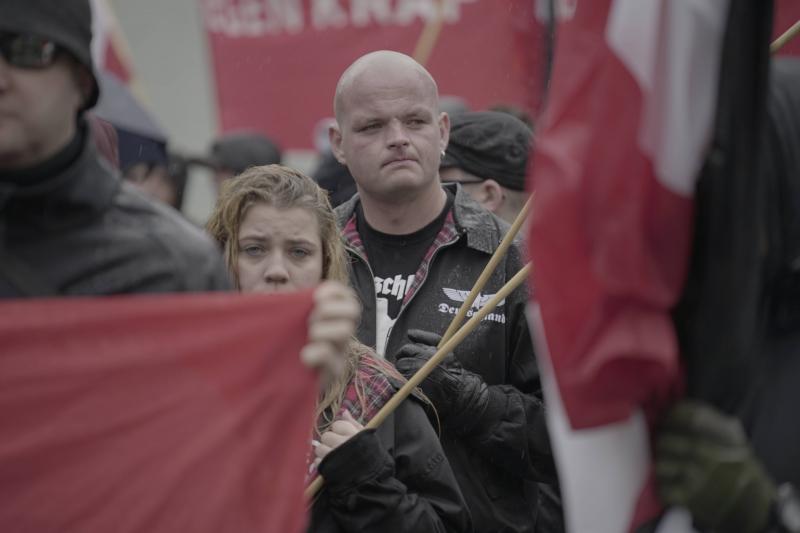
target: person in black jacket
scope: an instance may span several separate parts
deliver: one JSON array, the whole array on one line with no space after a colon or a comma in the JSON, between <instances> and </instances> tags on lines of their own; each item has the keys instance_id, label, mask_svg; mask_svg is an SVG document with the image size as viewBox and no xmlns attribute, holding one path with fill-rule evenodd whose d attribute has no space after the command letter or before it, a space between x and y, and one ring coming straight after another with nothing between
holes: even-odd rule
<instances>
[{"instance_id":1,"label":"person in black jacket","mask_svg":"<svg viewBox=\"0 0 800 533\"><path fill-rule=\"evenodd\" d=\"M315 533L354 532L451 532L471 531L470 516L446 457L424 410L425 399L419 396L408 399L376 430L363 430L363 425L374 416L404 381L392 366L373 357L371 350L351 338L361 309L347 282L347 260L327 194L305 175L278 164L252 168L225 183L207 228L223 248L238 288L244 292L279 292L303 290L327 280L316 292L317 306L311 320L328 317L325 327L311 326L311 337L325 333L340 355L325 367L314 429L314 452L310 456L307 482L311 482L319 471L326 483L312 506L310 531Z\"/></svg>"},{"instance_id":2,"label":"person in black jacket","mask_svg":"<svg viewBox=\"0 0 800 533\"><path fill-rule=\"evenodd\" d=\"M441 187L438 172L441 156L448 143L449 118L439 111L437 87L430 74L410 57L394 52L381 51L365 55L348 68L339 80L334 101L337 124L330 130L331 146L338 160L349 167L358 187L358 195L336 209L351 259L351 280L362 301L365 313L357 335L361 341L397 365L402 374L409 378L432 356L439 338L435 333L443 334L509 226L476 203L458 185ZM528 297L525 287L514 291L456 350L422 385L423 390L437 408L443 427L441 441L470 508L477 532L560 530L556 473L547 432L538 372L525 313ZM480 308L524 265L521 247L514 245L500 262L469 314ZM541 514L543 496L548 499L549 517ZM548 491L540 491L539 483L547 483Z\"/></svg>"},{"instance_id":3,"label":"person in black jacket","mask_svg":"<svg viewBox=\"0 0 800 533\"><path fill-rule=\"evenodd\" d=\"M130 293L222 290L231 286L219 252L209 238L181 218L174 210L151 203L123 181L95 149L83 113L96 103L99 91L91 58L91 14L88 0L3 0L0 22L0 258L0 298L125 294Z\"/></svg>"},{"instance_id":4,"label":"person in black jacket","mask_svg":"<svg viewBox=\"0 0 800 533\"><path fill-rule=\"evenodd\" d=\"M763 282L761 290L760 336L752 351L750 380L744 390L737 390L740 400L733 413L726 413L716 406L693 399L683 400L668 413L661 424L656 447L656 473L661 497L667 504L684 506L691 511L697 531L722 531L736 533L800 532L800 426L797 413L800 387L800 58L774 59L771 72L767 119L762 139L758 178L765 193L753 195L753 208L763 213L761 240L757 245L763 252Z\"/></svg>"}]
</instances>

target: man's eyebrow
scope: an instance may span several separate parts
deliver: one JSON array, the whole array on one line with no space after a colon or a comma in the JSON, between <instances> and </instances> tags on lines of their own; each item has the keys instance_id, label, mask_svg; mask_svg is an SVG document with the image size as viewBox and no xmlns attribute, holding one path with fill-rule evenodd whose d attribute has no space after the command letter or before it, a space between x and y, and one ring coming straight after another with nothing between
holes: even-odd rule
<instances>
[{"instance_id":1,"label":"man's eyebrow","mask_svg":"<svg viewBox=\"0 0 800 533\"><path fill-rule=\"evenodd\" d=\"M377 115L373 114L365 115L357 115L354 117L352 122L355 124L361 124L373 122L380 122L384 120L383 118Z\"/></svg>"},{"instance_id":2,"label":"man's eyebrow","mask_svg":"<svg viewBox=\"0 0 800 533\"><path fill-rule=\"evenodd\" d=\"M422 106L415 106L405 113L404 112L404 116L420 115L431 116L434 115L429 108Z\"/></svg>"}]
</instances>

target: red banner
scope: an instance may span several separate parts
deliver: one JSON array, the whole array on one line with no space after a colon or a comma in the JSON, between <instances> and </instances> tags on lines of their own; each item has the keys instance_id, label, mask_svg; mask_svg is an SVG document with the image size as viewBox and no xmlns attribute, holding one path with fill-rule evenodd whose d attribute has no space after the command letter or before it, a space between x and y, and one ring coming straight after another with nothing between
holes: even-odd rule
<instances>
[{"instance_id":1,"label":"red banner","mask_svg":"<svg viewBox=\"0 0 800 533\"><path fill-rule=\"evenodd\" d=\"M201 0L203 18L208 34L215 75L221 130L256 129L279 141L286 148L307 148L312 147L315 127L321 119L332 116L332 103L336 82L346 67L362 54L379 49L391 49L411 55L426 24L437 16L437 0ZM463 97L474 110L501 103L515 105L530 112L538 108L542 97L545 50L543 30L534 0L442 0L444 23L427 66L438 83L441 94Z\"/></svg>"},{"instance_id":2,"label":"red banner","mask_svg":"<svg viewBox=\"0 0 800 533\"><path fill-rule=\"evenodd\" d=\"M227 294L13 302L0 305L0 531L130 533L302 531L306 517L302 489L316 394L314 375L300 364L299 353L307 337L306 324L312 303L309 294L257 297Z\"/></svg>"}]
</instances>

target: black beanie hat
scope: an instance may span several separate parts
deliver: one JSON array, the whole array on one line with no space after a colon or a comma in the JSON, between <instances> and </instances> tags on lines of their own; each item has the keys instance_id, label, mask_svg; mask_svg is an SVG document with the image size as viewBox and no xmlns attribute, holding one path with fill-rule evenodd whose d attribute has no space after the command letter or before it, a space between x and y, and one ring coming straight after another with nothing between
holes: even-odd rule
<instances>
[{"instance_id":1,"label":"black beanie hat","mask_svg":"<svg viewBox=\"0 0 800 533\"><path fill-rule=\"evenodd\" d=\"M83 109L89 109L96 104L99 94L99 90L91 54L92 26L92 18L89 0L0 0L0 31L18 34L29 34L48 39L65 49L79 62L86 67L93 77L94 89Z\"/></svg>"},{"instance_id":2,"label":"black beanie hat","mask_svg":"<svg viewBox=\"0 0 800 533\"><path fill-rule=\"evenodd\" d=\"M504 112L484 111L462 113L452 116L449 142L444 156L441 161L440 168L456 167L483 179L492 179L502 186L515 190L524 190L527 162L532 140L532 132L524 122Z\"/></svg>"}]
</instances>

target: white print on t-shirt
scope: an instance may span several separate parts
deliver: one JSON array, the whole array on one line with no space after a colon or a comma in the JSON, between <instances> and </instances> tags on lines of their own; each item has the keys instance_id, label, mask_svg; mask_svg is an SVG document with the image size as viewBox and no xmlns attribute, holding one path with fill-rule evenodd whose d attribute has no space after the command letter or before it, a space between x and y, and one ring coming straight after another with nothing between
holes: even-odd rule
<instances>
[{"instance_id":1,"label":"white print on t-shirt","mask_svg":"<svg viewBox=\"0 0 800 533\"><path fill-rule=\"evenodd\" d=\"M375 282L376 302L376 353L381 357L385 357L385 350L391 330L396 320L390 317L388 311L388 303L390 298L394 298L398 301L402 301L410 290L416 275L407 276L397 275L393 277L382 278L375 275L374 282Z\"/></svg>"},{"instance_id":2,"label":"white print on t-shirt","mask_svg":"<svg viewBox=\"0 0 800 533\"><path fill-rule=\"evenodd\" d=\"M411 275L406 278L401 275L397 275L392 278L382 278L377 276L374 278L376 297L379 299L384 298L388 300L390 296L402 301L410 290L416 275Z\"/></svg>"},{"instance_id":3,"label":"white print on t-shirt","mask_svg":"<svg viewBox=\"0 0 800 533\"><path fill-rule=\"evenodd\" d=\"M388 304L386 298L378 298L376 304L376 353L380 358L385 358L385 351L389 336L396 320L391 318L388 313Z\"/></svg>"},{"instance_id":4,"label":"white print on t-shirt","mask_svg":"<svg viewBox=\"0 0 800 533\"><path fill-rule=\"evenodd\" d=\"M470 319L475 313L484 307L496 294L485 294L479 293L465 316ZM443 288L443 292L450 300L459 304L463 303L469 294L469 291L460 290L449 288ZM455 306L445 302L438 304L438 309L440 313L455 315L459 311L460 305ZM487 315L483 320L486 321L491 321L504 324L506 320L505 314L501 312L494 312ZM505 302L505 298L498 305L500 308Z\"/></svg>"}]
</instances>

